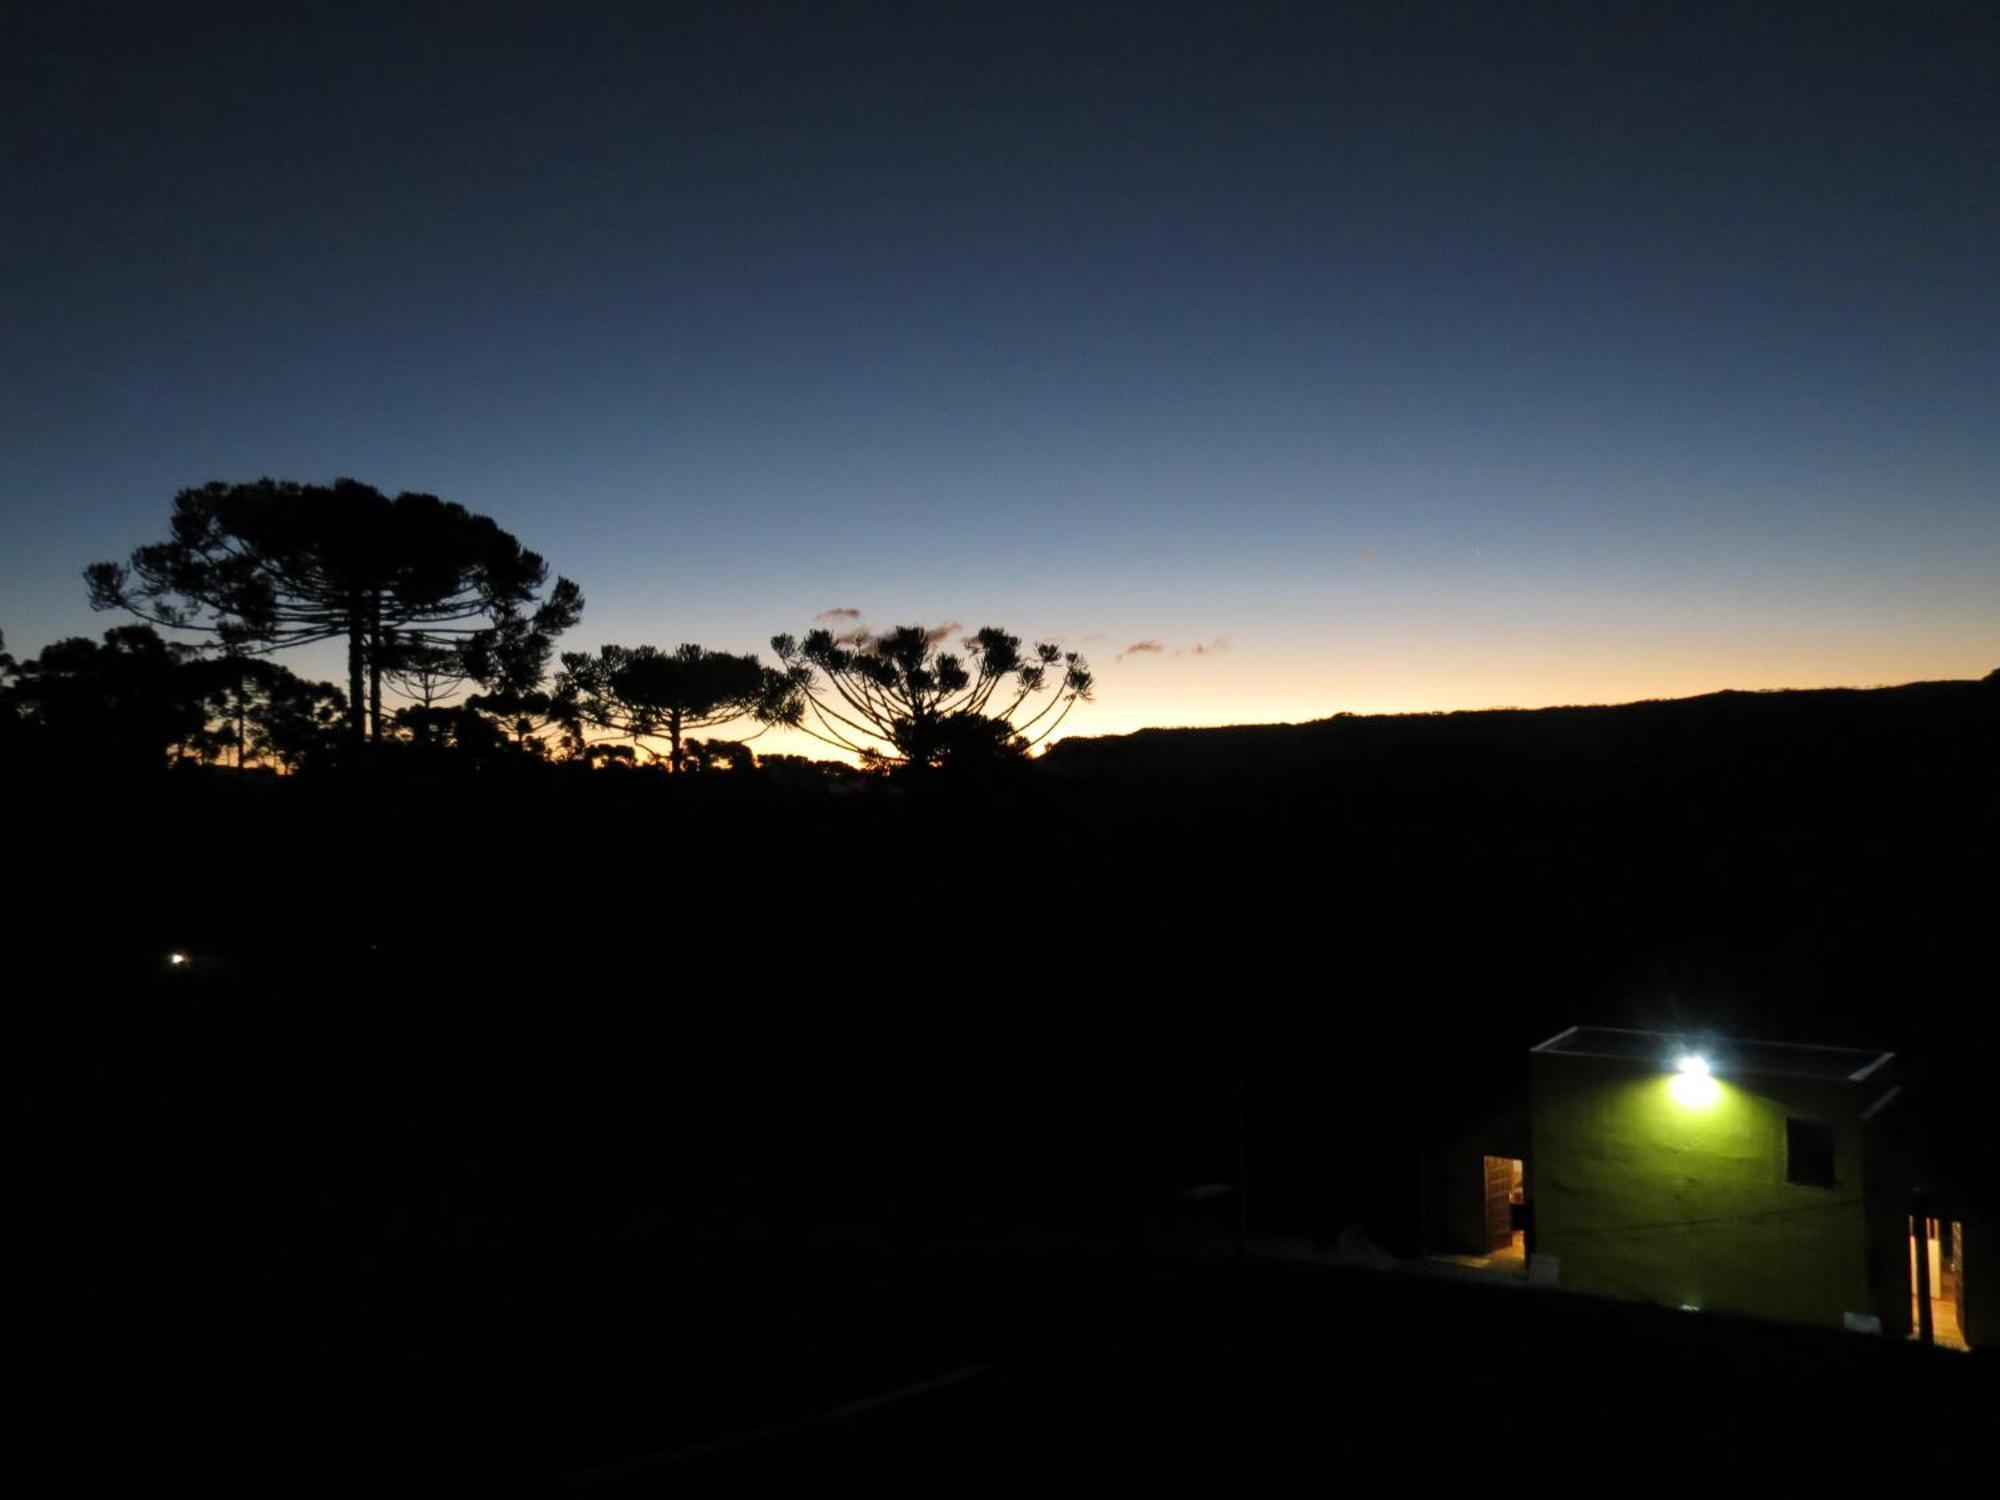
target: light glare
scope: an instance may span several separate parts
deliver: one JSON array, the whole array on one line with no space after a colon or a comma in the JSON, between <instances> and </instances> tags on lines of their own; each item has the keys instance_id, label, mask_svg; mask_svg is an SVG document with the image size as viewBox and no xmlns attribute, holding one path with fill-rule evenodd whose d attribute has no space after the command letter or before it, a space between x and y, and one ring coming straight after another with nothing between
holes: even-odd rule
<instances>
[{"instance_id":1,"label":"light glare","mask_svg":"<svg viewBox=\"0 0 2000 1500\"><path fill-rule=\"evenodd\" d=\"M1675 1073L1669 1081L1669 1091L1677 1103L1686 1108L1705 1109L1716 1103L1721 1093L1720 1083L1711 1075L1706 1058L1691 1054L1682 1058Z\"/></svg>"}]
</instances>

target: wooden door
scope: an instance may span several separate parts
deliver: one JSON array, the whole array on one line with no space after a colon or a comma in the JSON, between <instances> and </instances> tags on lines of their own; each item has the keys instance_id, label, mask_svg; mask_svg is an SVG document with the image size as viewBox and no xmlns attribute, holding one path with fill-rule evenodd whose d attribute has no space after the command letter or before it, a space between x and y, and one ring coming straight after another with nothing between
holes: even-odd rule
<instances>
[{"instance_id":1,"label":"wooden door","mask_svg":"<svg viewBox=\"0 0 2000 1500\"><path fill-rule=\"evenodd\" d=\"M1485 1174L1485 1221L1487 1248L1492 1251L1508 1248L1512 1243L1513 1232L1512 1225L1511 1200L1514 1178L1514 1163L1512 1159L1488 1156L1484 1158Z\"/></svg>"}]
</instances>

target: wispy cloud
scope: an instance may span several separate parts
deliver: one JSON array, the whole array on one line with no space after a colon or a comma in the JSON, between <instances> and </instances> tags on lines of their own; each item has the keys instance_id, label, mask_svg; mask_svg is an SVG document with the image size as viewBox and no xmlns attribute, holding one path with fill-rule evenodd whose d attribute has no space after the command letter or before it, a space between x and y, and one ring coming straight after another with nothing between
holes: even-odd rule
<instances>
[{"instance_id":1,"label":"wispy cloud","mask_svg":"<svg viewBox=\"0 0 2000 1500\"><path fill-rule=\"evenodd\" d=\"M821 621L841 620L848 621L859 621L862 617L862 611L852 607L837 607L821 611L814 619Z\"/></svg>"},{"instance_id":2,"label":"wispy cloud","mask_svg":"<svg viewBox=\"0 0 2000 1500\"><path fill-rule=\"evenodd\" d=\"M1170 645L1157 638L1149 638L1133 643L1117 654L1113 661L1120 662L1137 655L1167 655L1175 658L1188 657L1204 657L1225 654L1233 648L1228 636L1221 636L1212 640L1188 645Z\"/></svg>"}]
</instances>

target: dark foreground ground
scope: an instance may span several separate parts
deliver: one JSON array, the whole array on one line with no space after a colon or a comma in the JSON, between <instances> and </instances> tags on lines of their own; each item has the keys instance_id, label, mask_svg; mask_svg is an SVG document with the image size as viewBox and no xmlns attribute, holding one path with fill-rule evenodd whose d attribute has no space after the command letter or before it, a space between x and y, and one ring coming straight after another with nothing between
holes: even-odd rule
<instances>
[{"instance_id":1,"label":"dark foreground ground","mask_svg":"<svg viewBox=\"0 0 2000 1500\"><path fill-rule=\"evenodd\" d=\"M1975 1481L1993 1470L2000 1379L1988 1359L1544 1293L1273 1259L1237 1261L1228 1235L1131 1214L1085 1216L987 1200L866 1200L823 1188L726 1186L704 1204L635 1184L579 1183L525 1194L518 1183L410 1183L389 1194L33 1202L9 1239L11 1409L27 1419L8 1462L35 1494L1047 1495L1410 1493L1428 1483L1561 1492L1791 1495Z\"/></svg>"}]
</instances>

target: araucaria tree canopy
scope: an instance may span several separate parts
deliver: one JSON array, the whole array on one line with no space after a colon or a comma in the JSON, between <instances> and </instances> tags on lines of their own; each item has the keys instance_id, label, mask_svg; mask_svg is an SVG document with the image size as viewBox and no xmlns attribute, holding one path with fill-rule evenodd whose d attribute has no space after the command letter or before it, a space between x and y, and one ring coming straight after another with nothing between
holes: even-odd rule
<instances>
[{"instance_id":1,"label":"araucaria tree canopy","mask_svg":"<svg viewBox=\"0 0 2000 1500\"><path fill-rule=\"evenodd\" d=\"M882 634L860 631L838 637L820 628L799 639L782 634L771 641L782 670L759 713L766 722L782 723L880 767L938 767L1019 757L1052 734L1078 700L1090 698L1093 678L1080 654L1043 642L1023 651L1021 638L989 625L948 650L948 630L904 625Z\"/></svg>"},{"instance_id":2,"label":"araucaria tree canopy","mask_svg":"<svg viewBox=\"0 0 2000 1500\"><path fill-rule=\"evenodd\" d=\"M595 657L584 653L564 653L555 696L558 711L581 737L585 725L611 730L642 745L647 738L665 738L670 746L665 766L676 773L688 768L683 737L689 731L710 728L749 716L766 696L769 671L754 657L707 650L696 644L684 644L670 653L651 646L604 645Z\"/></svg>"},{"instance_id":3,"label":"araucaria tree canopy","mask_svg":"<svg viewBox=\"0 0 2000 1500\"><path fill-rule=\"evenodd\" d=\"M202 656L186 645L165 641L147 624L127 624L106 631L101 644L81 637L59 640L17 667L0 656L0 720L37 737L44 751L71 763L157 768L170 761L196 760L294 769L321 748L346 711L345 699L334 685L302 680L274 661L237 655Z\"/></svg>"},{"instance_id":4,"label":"araucaria tree canopy","mask_svg":"<svg viewBox=\"0 0 2000 1500\"><path fill-rule=\"evenodd\" d=\"M231 652L259 654L336 638L347 641L350 734L357 741L382 732L381 680L416 646L457 651L481 682L519 692L525 679L539 679L557 635L580 619L583 599L575 583L560 577L550 587L546 563L490 519L433 496L408 492L392 498L351 479L316 486L267 479L248 484L215 483L182 492L175 498L170 540L137 548L127 563L99 562L85 571L94 608L121 608L162 627L206 633Z\"/></svg>"}]
</instances>

